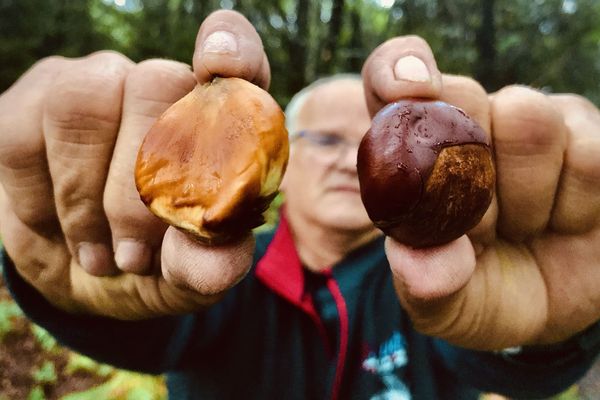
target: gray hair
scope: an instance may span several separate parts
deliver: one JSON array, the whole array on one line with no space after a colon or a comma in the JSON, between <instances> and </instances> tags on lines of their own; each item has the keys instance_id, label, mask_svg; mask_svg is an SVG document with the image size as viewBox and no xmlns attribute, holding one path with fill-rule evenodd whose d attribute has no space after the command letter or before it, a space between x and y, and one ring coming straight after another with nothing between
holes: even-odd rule
<instances>
[{"instance_id":1,"label":"gray hair","mask_svg":"<svg viewBox=\"0 0 600 400\"><path fill-rule=\"evenodd\" d=\"M286 122L286 128L289 134L292 135L296 132L297 118L301 110L312 91L318 87L335 81L344 80L356 80L360 81L362 79L360 74L352 73L340 73L328 77L320 78L304 88L294 95L288 104L285 110Z\"/></svg>"}]
</instances>

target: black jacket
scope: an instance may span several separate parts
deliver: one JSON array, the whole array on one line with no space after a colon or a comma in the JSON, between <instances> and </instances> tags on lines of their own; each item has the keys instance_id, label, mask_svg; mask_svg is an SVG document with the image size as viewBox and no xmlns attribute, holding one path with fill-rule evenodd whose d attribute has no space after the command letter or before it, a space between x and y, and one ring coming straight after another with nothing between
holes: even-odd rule
<instances>
[{"instance_id":1,"label":"black jacket","mask_svg":"<svg viewBox=\"0 0 600 400\"><path fill-rule=\"evenodd\" d=\"M383 250L383 237L350 254L336 266L318 275L307 272L301 265L284 218L276 231L258 235L254 266L246 278L226 295L222 301L205 311L178 317L167 317L135 322L118 321L109 318L71 315L54 308L20 278L10 261L5 259L5 276L14 297L32 320L46 328L64 344L96 359L119 367L150 373L166 373L170 397L174 399L444 399L476 400L479 390L494 391L517 397L535 397L548 396L567 387L581 377L593 360L593 353L567 354L562 359L517 361L499 354L465 350L417 333L399 304L392 285L389 266Z\"/></svg>"}]
</instances>

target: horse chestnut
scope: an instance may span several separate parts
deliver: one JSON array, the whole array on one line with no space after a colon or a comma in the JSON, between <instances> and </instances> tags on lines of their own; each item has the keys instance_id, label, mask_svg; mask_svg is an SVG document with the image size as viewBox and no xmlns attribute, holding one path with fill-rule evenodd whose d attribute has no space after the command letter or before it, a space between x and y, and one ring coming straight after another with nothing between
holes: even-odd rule
<instances>
[{"instance_id":1,"label":"horse chestnut","mask_svg":"<svg viewBox=\"0 0 600 400\"><path fill-rule=\"evenodd\" d=\"M358 153L357 164L362 200L370 218L384 233L398 241L414 247L425 247L443 244L458 238L478 223L488 208L492 198L495 184L495 171L490 141L486 132L460 109L440 101L405 100L387 105L374 118L370 129L361 142Z\"/></svg>"},{"instance_id":2,"label":"horse chestnut","mask_svg":"<svg viewBox=\"0 0 600 400\"><path fill-rule=\"evenodd\" d=\"M276 195L287 164L289 149L283 111L267 92L244 80L236 78L215 78L212 82L196 86L194 90L174 104L157 120L147 134L138 153L135 171L136 186L142 200L153 213L168 223L192 234L206 244L219 244L237 239L264 222L263 213Z\"/></svg>"}]
</instances>

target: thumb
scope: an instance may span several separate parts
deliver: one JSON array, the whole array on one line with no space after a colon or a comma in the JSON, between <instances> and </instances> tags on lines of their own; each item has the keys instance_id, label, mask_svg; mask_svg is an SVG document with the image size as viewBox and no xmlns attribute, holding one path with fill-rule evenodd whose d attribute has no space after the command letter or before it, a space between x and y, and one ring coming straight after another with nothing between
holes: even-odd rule
<instances>
[{"instance_id":1,"label":"thumb","mask_svg":"<svg viewBox=\"0 0 600 400\"><path fill-rule=\"evenodd\" d=\"M173 227L169 227L166 232L162 243L161 258L162 273L167 282L179 288L187 289L205 297L220 296L240 281L248 272L252 265L255 242L253 236L250 234L236 242L217 246L207 246L201 244L188 234L184 233Z\"/></svg>"},{"instance_id":2,"label":"thumb","mask_svg":"<svg viewBox=\"0 0 600 400\"><path fill-rule=\"evenodd\" d=\"M196 78L200 84L210 81L215 76L243 78L267 90L270 82L270 70L268 61L264 51L261 39L252 24L240 13L227 10L219 10L209 15L204 21L201 26L196 39L195 50L193 57L193 67Z\"/></svg>"},{"instance_id":3,"label":"thumb","mask_svg":"<svg viewBox=\"0 0 600 400\"><path fill-rule=\"evenodd\" d=\"M431 49L425 40L417 36L410 36L396 37L385 42L372 52L363 66L362 74L365 90L365 94L369 111L373 115L386 104L408 97L438 98L442 89L442 78Z\"/></svg>"},{"instance_id":4,"label":"thumb","mask_svg":"<svg viewBox=\"0 0 600 400\"><path fill-rule=\"evenodd\" d=\"M464 289L475 271L476 259L475 252L467 235L463 236L447 244L440 246L416 249L396 241L390 237L386 238L385 249L391 268L396 291L403 306L409 314L416 328L424 333L443 337L447 335L451 324L461 311L461 305L464 299Z\"/></svg>"},{"instance_id":5,"label":"thumb","mask_svg":"<svg viewBox=\"0 0 600 400\"><path fill-rule=\"evenodd\" d=\"M537 265L532 261L529 252L522 247L500 242L476 253L468 237L464 235L454 241L441 246L419 249L408 247L390 238L386 238L386 253L391 267L394 286L403 308L407 311L415 329L425 334L441 338L455 345L476 350L492 351L511 347L538 343L547 321L547 296L544 280Z\"/></svg>"}]
</instances>

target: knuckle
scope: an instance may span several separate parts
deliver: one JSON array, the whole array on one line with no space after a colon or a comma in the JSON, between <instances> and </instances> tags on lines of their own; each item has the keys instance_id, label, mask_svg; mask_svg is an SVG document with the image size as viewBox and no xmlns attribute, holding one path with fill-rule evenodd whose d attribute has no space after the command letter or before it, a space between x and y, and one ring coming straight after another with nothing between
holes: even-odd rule
<instances>
[{"instance_id":1,"label":"knuckle","mask_svg":"<svg viewBox=\"0 0 600 400\"><path fill-rule=\"evenodd\" d=\"M54 188L55 196L57 201L57 205L63 212L63 214L67 213L71 215L82 217L92 214L96 211L99 214L103 213L98 205L98 200L93 196L93 191L89 189L96 184L96 179L86 180L76 171L62 173L60 182L57 182ZM87 218L81 218L79 222L87 220Z\"/></svg>"},{"instance_id":2,"label":"knuckle","mask_svg":"<svg viewBox=\"0 0 600 400\"><path fill-rule=\"evenodd\" d=\"M46 96L44 115L45 119L55 127L64 130L87 130L94 131L102 128L107 125L111 127L120 122L122 89L124 74L114 74L109 70L100 71L96 68L88 72L81 64L78 68L63 70L52 85Z\"/></svg>"},{"instance_id":3,"label":"knuckle","mask_svg":"<svg viewBox=\"0 0 600 400\"><path fill-rule=\"evenodd\" d=\"M113 200L105 201L104 206L104 211L108 219L111 223L126 227L129 226L136 229L145 230L149 228L156 222L153 217L145 208L142 204L135 204L137 203L123 205L123 200L117 201Z\"/></svg>"},{"instance_id":4,"label":"knuckle","mask_svg":"<svg viewBox=\"0 0 600 400\"><path fill-rule=\"evenodd\" d=\"M543 103L545 106L551 103L548 96L542 92L534 88L525 85L513 84L514 85L509 85L503 88L494 95L495 99L503 104L507 105L512 103L529 104Z\"/></svg>"},{"instance_id":5,"label":"knuckle","mask_svg":"<svg viewBox=\"0 0 600 400\"><path fill-rule=\"evenodd\" d=\"M90 104L94 96L98 96L103 97L104 93L116 90L120 85L119 80L112 77L108 74L96 73L87 74L83 69L63 71L51 87L47 96L47 102L46 111L60 113L66 110L70 110L76 105L86 106ZM67 105L63 107L58 107L63 104Z\"/></svg>"},{"instance_id":6,"label":"knuckle","mask_svg":"<svg viewBox=\"0 0 600 400\"><path fill-rule=\"evenodd\" d=\"M154 73L160 74L164 73L168 74L173 73L178 73L180 69L189 70L190 67L187 64L180 62L172 60L160 59L149 59L142 61L135 66L130 74L130 75L135 72L136 74L147 73L153 74Z\"/></svg>"},{"instance_id":7,"label":"knuckle","mask_svg":"<svg viewBox=\"0 0 600 400\"><path fill-rule=\"evenodd\" d=\"M443 91L440 99L456 106L462 109L473 118L489 133L490 127L489 102L485 89L477 81L470 77L454 75L443 75Z\"/></svg>"},{"instance_id":8,"label":"knuckle","mask_svg":"<svg viewBox=\"0 0 600 400\"><path fill-rule=\"evenodd\" d=\"M444 91L450 88L454 89L454 88L462 90L464 92L472 93L478 96L487 97L487 93L481 84L477 81L471 77L462 75L455 75L445 74L443 77Z\"/></svg>"},{"instance_id":9,"label":"knuckle","mask_svg":"<svg viewBox=\"0 0 600 400\"><path fill-rule=\"evenodd\" d=\"M68 59L62 56L52 55L41 59L34 64L31 68L31 72L41 72L45 73L60 70L67 63Z\"/></svg>"},{"instance_id":10,"label":"knuckle","mask_svg":"<svg viewBox=\"0 0 600 400\"><path fill-rule=\"evenodd\" d=\"M40 158L44 157L44 148L43 139L40 134L39 136L29 135L20 135L15 133L15 128L10 121L7 121L5 117L0 115L0 132L5 132L1 140L0 138L0 165L11 170L20 170L29 168L33 165L37 164Z\"/></svg>"},{"instance_id":11,"label":"knuckle","mask_svg":"<svg viewBox=\"0 0 600 400\"><path fill-rule=\"evenodd\" d=\"M552 98L559 100L560 102L576 104L579 106L588 107L586 106L592 105L592 103L584 97L580 95L573 93L561 93L563 94L558 94L552 95Z\"/></svg>"},{"instance_id":12,"label":"knuckle","mask_svg":"<svg viewBox=\"0 0 600 400\"><path fill-rule=\"evenodd\" d=\"M62 56L50 56L45 58L40 59L29 68L11 87L1 94L0 99L0 107L4 111L11 108L15 109L15 103L20 105L25 99L36 98L47 88L48 82L52 81L58 72L71 62Z\"/></svg>"},{"instance_id":13,"label":"knuckle","mask_svg":"<svg viewBox=\"0 0 600 400\"><path fill-rule=\"evenodd\" d=\"M113 231L113 235L120 237L142 237L153 244L159 244L167 226L160 219L152 214L144 205L135 189L131 190L117 186L108 183L105 189L103 207L106 216Z\"/></svg>"},{"instance_id":14,"label":"knuckle","mask_svg":"<svg viewBox=\"0 0 600 400\"><path fill-rule=\"evenodd\" d=\"M54 193L56 201L56 208L62 229L66 237L73 241L78 241L84 238L88 238L97 237L93 240L104 240L110 232L103 209L101 193L96 190L96 187L99 183L99 177L88 177L77 172L68 173L64 172L54 186Z\"/></svg>"},{"instance_id":15,"label":"knuckle","mask_svg":"<svg viewBox=\"0 0 600 400\"><path fill-rule=\"evenodd\" d=\"M27 72L6 92L0 96L0 148L0 158L7 160L8 164L17 163L17 165L24 165L23 159L30 160L32 156L40 154L44 152L41 122L45 98L47 90L52 83L57 73L67 65L68 61L62 57L52 56L39 61Z\"/></svg>"},{"instance_id":16,"label":"knuckle","mask_svg":"<svg viewBox=\"0 0 600 400\"><path fill-rule=\"evenodd\" d=\"M518 85L512 85L501 90L494 95L492 105L493 123L496 139L503 139L523 141L533 145L545 145L554 144L558 141L566 143L566 133L562 116L548 96L534 89Z\"/></svg>"},{"instance_id":17,"label":"knuckle","mask_svg":"<svg viewBox=\"0 0 600 400\"><path fill-rule=\"evenodd\" d=\"M550 97L565 116L568 119L572 117L576 119L580 119L589 122L593 121L600 126L600 111L589 99L577 94L569 93L567 94L551 95Z\"/></svg>"},{"instance_id":18,"label":"knuckle","mask_svg":"<svg viewBox=\"0 0 600 400\"><path fill-rule=\"evenodd\" d=\"M102 225L97 216L99 213L93 212L91 203L88 199L86 202L72 206L63 212L60 219L60 223L63 231L66 237L78 242L81 238L91 236L89 235L97 232L97 228Z\"/></svg>"},{"instance_id":19,"label":"knuckle","mask_svg":"<svg viewBox=\"0 0 600 400\"><path fill-rule=\"evenodd\" d=\"M25 225L33 227L38 227L45 226L49 221L53 219L54 214L48 214L44 212L40 212L41 208L37 201L32 199L33 200L29 200L15 204L13 208L16 215Z\"/></svg>"},{"instance_id":20,"label":"knuckle","mask_svg":"<svg viewBox=\"0 0 600 400\"><path fill-rule=\"evenodd\" d=\"M192 90L196 82L190 67L186 64L169 60L152 59L143 61L130 70L127 76L125 86L127 95L132 95L137 98L148 98L152 97L152 101L161 101L171 103ZM156 90L158 84L163 90Z\"/></svg>"},{"instance_id":21,"label":"knuckle","mask_svg":"<svg viewBox=\"0 0 600 400\"><path fill-rule=\"evenodd\" d=\"M22 145L15 143L16 144L0 146L0 179L13 183L20 182L25 188L28 184L21 179L27 179L31 180L37 178L32 175L32 166L36 166L39 162L40 157L43 157L42 152L37 149L32 148L28 142Z\"/></svg>"},{"instance_id":22,"label":"knuckle","mask_svg":"<svg viewBox=\"0 0 600 400\"><path fill-rule=\"evenodd\" d=\"M101 50L92 53L88 56L86 58L92 62L96 63L100 63L104 65L108 65L121 66L126 68L135 65L129 58L122 54L118 52L111 50Z\"/></svg>"},{"instance_id":23,"label":"knuckle","mask_svg":"<svg viewBox=\"0 0 600 400\"><path fill-rule=\"evenodd\" d=\"M40 240L40 236L32 231L30 226L25 223L19 217L8 205L4 204L0 212L0 218L2 221L1 232L3 244L7 252L11 257L19 271L29 277L38 279L43 269L48 266L49 254L52 249L46 246L51 243L44 240ZM57 239L53 242L51 247L61 247L62 243L58 235L51 236ZM64 261L67 262L66 257L62 257Z\"/></svg>"}]
</instances>

